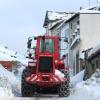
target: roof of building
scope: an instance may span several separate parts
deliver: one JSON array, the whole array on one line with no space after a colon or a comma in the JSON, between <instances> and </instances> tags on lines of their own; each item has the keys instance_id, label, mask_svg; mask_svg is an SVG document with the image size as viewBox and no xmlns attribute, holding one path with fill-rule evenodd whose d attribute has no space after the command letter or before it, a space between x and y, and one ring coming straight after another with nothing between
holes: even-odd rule
<instances>
[{"instance_id":1,"label":"roof of building","mask_svg":"<svg viewBox=\"0 0 100 100\"><path fill-rule=\"evenodd\" d=\"M44 22L44 25L42 26L46 27L50 22L57 24L55 23L59 23L57 22L60 21L67 20L70 16L71 18L71 14L69 15L68 13L64 12L58 12L54 11L56 12L51 11L47 11L46 14Z\"/></svg>"},{"instance_id":2,"label":"roof of building","mask_svg":"<svg viewBox=\"0 0 100 100\"><path fill-rule=\"evenodd\" d=\"M100 53L100 45L99 43L96 47L91 50L88 54L88 59L90 59L99 54L97 53Z\"/></svg>"},{"instance_id":3,"label":"roof of building","mask_svg":"<svg viewBox=\"0 0 100 100\"><path fill-rule=\"evenodd\" d=\"M96 4L98 5L89 6L91 7L84 8L84 10L100 10L100 4Z\"/></svg>"},{"instance_id":4,"label":"roof of building","mask_svg":"<svg viewBox=\"0 0 100 100\"><path fill-rule=\"evenodd\" d=\"M75 12L72 17L71 17L64 22L66 23L78 16L80 15L78 14L100 14L100 5L95 5L97 6L93 6L86 8L80 10Z\"/></svg>"},{"instance_id":5,"label":"roof of building","mask_svg":"<svg viewBox=\"0 0 100 100\"><path fill-rule=\"evenodd\" d=\"M17 53L13 51L7 48L7 47L0 44L0 61L13 61L11 60L15 61L17 57L16 54Z\"/></svg>"}]
</instances>

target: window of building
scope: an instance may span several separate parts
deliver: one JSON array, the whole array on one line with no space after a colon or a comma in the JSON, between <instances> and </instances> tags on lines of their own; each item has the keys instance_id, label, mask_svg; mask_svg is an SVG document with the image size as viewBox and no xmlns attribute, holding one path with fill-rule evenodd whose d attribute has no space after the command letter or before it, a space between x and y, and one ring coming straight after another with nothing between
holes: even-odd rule
<instances>
[{"instance_id":1,"label":"window of building","mask_svg":"<svg viewBox=\"0 0 100 100\"><path fill-rule=\"evenodd\" d=\"M73 27L72 22L71 24L71 30Z\"/></svg>"},{"instance_id":2,"label":"window of building","mask_svg":"<svg viewBox=\"0 0 100 100\"><path fill-rule=\"evenodd\" d=\"M94 74L95 70L95 64L92 64L92 71Z\"/></svg>"},{"instance_id":3,"label":"window of building","mask_svg":"<svg viewBox=\"0 0 100 100\"><path fill-rule=\"evenodd\" d=\"M76 35L77 34L73 35L73 39L74 39Z\"/></svg>"},{"instance_id":4,"label":"window of building","mask_svg":"<svg viewBox=\"0 0 100 100\"><path fill-rule=\"evenodd\" d=\"M98 60L96 60L96 68L98 68L99 67L98 62Z\"/></svg>"},{"instance_id":5,"label":"window of building","mask_svg":"<svg viewBox=\"0 0 100 100\"><path fill-rule=\"evenodd\" d=\"M80 35L80 29L77 29L77 35Z\"/></svg>"},{"instance_id":6,"label":"window of building","mask_svg":"<svg viewBox=\"0 0 100 100\"><path fill-rule=\"evenodd\" d=\"M77 24L78 26L80 24L78 19Z\"/></svg>"},{"instance_id":7,"label":"window of building","mask_svg":"<svg viewBox=\"0 0 100 100\"><path fill-rule=\"evenodd\" d=\"M70 38L70 45L72 42L72 38Z\"/></svg>"}]
</instances>

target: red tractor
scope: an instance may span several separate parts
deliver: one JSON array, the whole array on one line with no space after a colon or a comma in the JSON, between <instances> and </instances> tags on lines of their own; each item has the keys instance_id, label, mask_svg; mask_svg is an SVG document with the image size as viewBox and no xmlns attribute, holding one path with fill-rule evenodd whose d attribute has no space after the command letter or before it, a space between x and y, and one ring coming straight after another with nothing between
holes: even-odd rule
<instances>
[{"instance_id":1,"label":"red tractor","mask_svg":"<svg viewBox=\"0 0 100 100\"><path fill-rule=\"evenodd\" d=\"M22 77L21 90L23 98L24 97L28 97L32 96L37 93L49 93L47 92L54 93L58 93L60 97L65 97L69 96L70 92L69 87L69 71L67 67L66 69L63 59L64 61L65 55L60 59L60 51L61 51L59 47L59 42L61 39L60 40L58 36L37 36L39 37L34 37L35 41L36 39L36 43L35 54L33 58L32 55L32 51L30 55L29 53L29 58L32 59L28 62L28 66L23 70ZM33 37L32 37L28 39L28 49L32 49L31 51L35 48L31 48L31 44Z\"/></svg>"}]
</instances>

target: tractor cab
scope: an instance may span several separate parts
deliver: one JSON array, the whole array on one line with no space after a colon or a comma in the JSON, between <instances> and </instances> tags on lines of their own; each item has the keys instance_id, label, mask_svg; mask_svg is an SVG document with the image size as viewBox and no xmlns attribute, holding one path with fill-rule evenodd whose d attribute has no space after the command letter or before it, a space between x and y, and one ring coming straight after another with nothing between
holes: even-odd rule
<instances>
[{"instance_id":1,"label":"tractor cab","mask_svg":"<svg viewBox=\"0 0 100 100\"><path fill-rule=\"evenodd\" d=\"M36 55L39 55L40 53L47 53L47 52L53 55L55 53L57 54L58 53L59 46L58 45L59 45L58 37L57 36L38 36L38 37L29 37L27 45L28 44L27 47L28 47L28 49L36 49ZM32 42L35 40L36 40L36 48L33 48L34 46L32 45L33 44ZM33 39L35 39L33 40ZM35 44L35 43L34 44Z\"/></svg>"}]
</instances>

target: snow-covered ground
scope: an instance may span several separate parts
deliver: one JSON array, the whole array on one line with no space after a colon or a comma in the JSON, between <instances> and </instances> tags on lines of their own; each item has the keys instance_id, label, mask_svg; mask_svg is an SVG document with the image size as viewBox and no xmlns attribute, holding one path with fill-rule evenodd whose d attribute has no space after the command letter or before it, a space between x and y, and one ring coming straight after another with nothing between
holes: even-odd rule
<instances>
[{"instance_id":1,"label":"snow-covered ground","mask_svg":"<svg viewBox=\"0 0 100 100\"><path fill-rule=\"evenodd\" d=\"M84 70L80 72L79 73L72 77L70 77L70 79L71 87L75 87L77 85L75 84L79 84L78 83L83 81L84 71Z\"/></svg>"},{"instance_id":2,"label":"snow-covered ground","mask_svg":"<svg viewBox=\"0 0 100 100\"><path fill-rule=\"evenodd\" d=\"M71 92L70 96L66 98L58 98L56 99L62 100L100 100L100 71L98 68L95 73L91 76L91 78L85 81L83 81L84 71L84 70L79 73L76 75L70 78L70 82ZM9 98L15 99L15 97L17 97L21 96L21 74L23 70L26 67L20 66L22 67L18 68L18 73L15 75L12 70L12 72L11 72L7 70L1 65L0 66L0 100L5 100ZM23 66L24 65L27 65L28 60L23 57L15 52L8 49L2 45L0 45L0 60L16 60L21 62ZM62 75L62 74L57 71L56 70L56 74L57 74L61 75L62 78ZM27 98L27 100L31 100L34 98ZM43 99L43 100L47 98L38 98L39 100ZM49 97L48 100L52 100ZM55 99L57 98L53 98Z\"/></svg>"},{"instance_id":3,"label":"snow-covered ground","mask_svg":"<svg viewBox=\"0 0 100 100\"><path fill-rule=\"evenodd\" d=\"M84 70L82 71L75 76L73 77L71 77L71 83L73 87L72 89L71 87L71 95L69 97L65 98L58 98L57 99L61 100L100 100L100 91L99 93L100 87L100 70L96 70L96 71L92 76L91 78L85 81L81 80L83 79L84 71ZM0 65L0 99L5 98L11 98L16 99L15 97L21 96L21 82L20 78L17 78L21 76L21 71L19 71L19 76L15 76L13 73L8 71L9 70L4 69L4 67ZM28 100L32 100L34 98L27 98ZM48 98L48 100L51 100L52 98ZM37 99L41 100L41 98L39 98ZM57 98L55 97L53 98L55 99ZM46 99L45 97L44 99ZM22 69L23 71L23 68Z\"/></svg>"},{"instance_id":4,"label":"snow-covered ground","mask_svg":"<svg viewBox=\"0 0 100 100\"><path fill-rule=\"evenodd\" d=\"M21 87L20 88L21 84L21 80L14 75L15 74L7 70L2 66L0 64L0 99L2 97L6 97L4 96L8 97L11 96L9 97L20 96L21 92L21 89L20 91Z\"/></svg>"},{"instance_id":5,"label":"snow-covered ground","mask_svg":"<svg viewBox=\"0 0 100 100\"><path fill-rule=\"evenodd\" d=\"M74 92L70 97L69 96L67 100L100 100L100 71L98 68L95 73L91 76L91 78L85 81L84 81L77 83L73 90ZM81 76L82 74L82 72L80 73L81 75L76 75L75 77L77 78L74 78L80 80L82 76Z\"/></svg>"}]
</instances>

